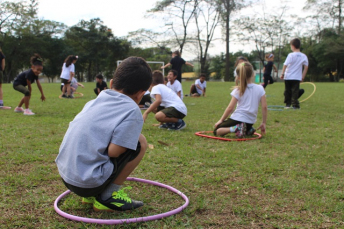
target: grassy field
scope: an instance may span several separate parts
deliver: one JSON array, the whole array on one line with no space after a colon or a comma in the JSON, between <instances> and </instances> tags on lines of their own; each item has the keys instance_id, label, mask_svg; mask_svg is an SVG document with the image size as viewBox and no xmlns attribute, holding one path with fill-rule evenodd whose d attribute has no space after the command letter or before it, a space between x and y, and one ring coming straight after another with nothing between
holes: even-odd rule
<instances>
[{"instance_id":1,"label":"grassy field","mask_svg":"<svg viewBox=\"0 0 344 229\"><path fill-rule=\"evenodd\" d=\"M241 142L225 142L194 136L195 131L211 130L222 114L229 102L232 83L209 82L205 99L185 97L184 101L188 108L188 115L185 120L187 128L179 132L156 129L152 124L157 123L151 113L144 125L142 132L155 149L149 149L141 163L132 176L161 182L177 188L190 198L190 205L181 213L161 220L127 225L118 225L117 228L344 228L344 198L343 185L344 181L343 132L344 108L343 104L344 90L344 83L316 83L317 89L315 95L300 105L302 110L268 111L267 134L260 140ZM60 92L59 84L42 84L47 100L43 103L39 100L40 94L35 84L30 108L37 114L29 117L12 111L22 96L8 84L3 85L5 105L12 106L12 110L0 110L0 228L110 228L114 226L97 225L71 221L61 217L54 211L53 202L66 189L62 183L54 162L60 145L69 123L88 101L95 98L93 91L95 83L86 83L84 88L78 90L85 94L82 98L71 100L57 98ZM106 219L115 219L145 216L162 213L182 205L184 202L179 196L159 187L133 182L127 182L134 188L129 192L131 197L144 201L146 205L136 211L112 213L95 213L90 207L81 205L79 196L70 195L61 201L60 208L73 215ZM276 83L266 88L268 105L283 105L283 83ZM306 98L313 90L312 85L302 85L306 91L302 98ZM183 82L184 94L188 91L191 82ZM261 113L259 113L256 128L261 120ZM169 144L168 146L159 144L158 140Z\"/></svg>"}]
</instances>

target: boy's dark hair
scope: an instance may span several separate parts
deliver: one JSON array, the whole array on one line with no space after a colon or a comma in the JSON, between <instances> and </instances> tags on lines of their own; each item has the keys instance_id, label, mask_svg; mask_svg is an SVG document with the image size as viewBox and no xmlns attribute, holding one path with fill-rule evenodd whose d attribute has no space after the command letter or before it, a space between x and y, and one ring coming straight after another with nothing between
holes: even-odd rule
<instances>
[{"instance_id":1,"label":"boy's dark hair","mask_svg":"<svg viewBox=\"0 0 344 229\"><path fill-rule=\"evenodd\" d=\"M178 76L178 72L176 70L172 69L168 72L172 72L174 76Z\"/></svg>"},{"instance_id":2,"label":"boy's dark hair","mask_svg":"<svg viewBox=\"0 0 344 229\"><path fill-rule=\"evenodd\" d=\"M102 80L104 79L102 78L104 78L102 74L99 74L95 77Z\"/></svg>"},{"instance_id":3,"label":"boy's dark hair","mask_svg":"<svg viewBox=\"0 0 344 229\"><path fill-rule=\"evenodd\" d=\"M199 77L199 78L203 77L206 78L206 74L205 73L201 73Z\"/></svg>"},{"instance_id":4,"label":"boy's dark hair","mask_svg":"<svg viewBox=\"0 0 344 229\"><path fill-rule=\"evenodd\" d=\"M78 56L73 55L69 55L65 60L64 62L65 62L66 67L69 67L72 63L73 61L78 59Z\"/></svg>"},{"instance_id":5,"label":"boy's dark hair","mask_svg":"<svg viewBox=\"0 0 344 229\"><path fill-rule=\"evenodd\" d=\"M290 44L296 48L296 49L300 49L301 45L301 43L300 39L296 38L292 40L291 40Z\"/></svg>"},{"instance_id":6,"label":"boy's dark hair","mask_svg":"<svg viewBox=\"0 0 344 229\"><path fill-rule=\"evenodd\" d=\"M237 57L234 67L235 68L236 68L240 60L247 62L249 60L247 58L243 56L238 56L240 57Z\"/></svg>"},{"instance_id":7,"label":"boy's dark hair","mask_svg":"<svg viewBox=\"0 0 344 229\"><path fill-rule=\"evenodd\" d=\"M35 53L30 59L30 61L31 65L38 66L43 66L43 60L39 54Z\"/></svg>"},{"instance_id":8,"label":"boy's dark hair","mask_svg":"<svg viewBox=\"0 0 344 229\"><path fill-rule=\"evenodd\" d=\"M151 69L144 59L140 57L130 57L124 60L117 68L114 74L112 87L117 90L122 90L124 94L128 95L132 95L140 91L147 91L151 84L152 80L152 73Z\"/></svg>"},{"instance_id":9,"label":"boy's dark hair","mask_svg":"<svg viewBox=\"0 0 344 229\"><path fill-rule=\"evenodd\" d=\"M180 56L180 52L177 50L172 53L178 56Z\"/></svg>"},{"instance_id":10,"label":"boy's dark hair","mask_svg":"<svg viewBox=\"0 0 344 229\"><path fill-rule=\"evenodd\" d=\"M152 79L152 85L164 84L164 77L161 71L157 70L156 70L154 71L153 72L152 77L153 81Z\"/></svg>"}]
</instances>

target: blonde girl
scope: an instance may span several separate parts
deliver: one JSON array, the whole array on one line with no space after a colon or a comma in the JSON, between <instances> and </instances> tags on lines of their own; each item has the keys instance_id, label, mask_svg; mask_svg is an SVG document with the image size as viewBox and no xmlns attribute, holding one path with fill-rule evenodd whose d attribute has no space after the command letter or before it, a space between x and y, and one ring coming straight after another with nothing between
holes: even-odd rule
<instances>
[{"instance_id":1,"label":"blonde girl","mask_svg":"<svg viewBox=\"0 0 344 229\"><path fill-rule=\"evenodd\" d=\"M252 125L256 122L259 104L261 104L262 108L262 115L263 121L257 129L260 129L262 134L265 134L267 115L267 104L265 96L265 92L262 86L254 84L252 81L253 80L254 70L252 65L247 62L243 62L238 65L236 70L237 76L238 74L239 86L235 87L231 94L232 98L228 106L219 121L215 124L214 135L218 135L222 136L231 133L236 133L237 138L243 138L247 135L252 135L255 131ZM231 115L229 119L229 115Z\"/></svg>"}]
</instances>

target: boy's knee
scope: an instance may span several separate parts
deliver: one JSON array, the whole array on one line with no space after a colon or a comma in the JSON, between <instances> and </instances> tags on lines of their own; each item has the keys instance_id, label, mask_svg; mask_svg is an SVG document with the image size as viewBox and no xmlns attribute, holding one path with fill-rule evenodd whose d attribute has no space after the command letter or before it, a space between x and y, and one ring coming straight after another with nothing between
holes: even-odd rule
<instances>
[{"instance_id":1,"label":"boy's knee","mask_svg":"<svg viewBox=\"0 0 344 229\"><path fill-rule=\"evenodd\" d=\"M165 118L166 117L164 113L160 111L161 112L157 112L155 115L156 120L160 122L164 122L163 121Z\"/></svg>"},{"instance_id":2,"label":"boy's knee","mask_svg":"<svg viewBox=\"0 0 344 229\"><path fill-rule=\"evenodd\" d=\"M147 141L144 135L140 134L139 140L141 147L141 151L145 152L148 146Z\"/></svg>"}]
</instances>

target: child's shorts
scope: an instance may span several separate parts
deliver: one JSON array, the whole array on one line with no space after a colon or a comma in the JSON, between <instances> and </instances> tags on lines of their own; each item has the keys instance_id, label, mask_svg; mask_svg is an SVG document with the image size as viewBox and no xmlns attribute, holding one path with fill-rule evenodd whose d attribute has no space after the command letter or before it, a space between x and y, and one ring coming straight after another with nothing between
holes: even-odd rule
<instances>
[{"instance_id":1,"label":"child's shorts","mask_svg":"<svg viewBox=\"0 0 344 229\"><path fill-rule=\"evenodd\" d=\"M165 108L160 110L159 109L157 110L162 112L167 116L165 117L171 118L175 118L182 119L186 116L184 114L178 111L178 110L173 107L167 107L169 108Z\"/></svg>"},{"instance_id":2,"label":"child's shorts","mask_svg":"<svg viewBox=\"0 0 344 229\"><path fill-rule=\"evenodd\" d=\"M66 86L66 84L70 84L71 82L69 80L61 78L61 83L64 83Z\"/></svg>"},{"instance_id":3,"label":"child's shorts","mask_svg":"<svg viewBox=\"0 0 344 229\"><path fill-rule=\"evenodd\" d=\"M13 85L13 88L18 91L22 93L26 96L30 96L30 92L28 88L26 86L20 85Z\"/></svg>"},{"instance_id":4,"label":"child's shorts","mask_svg":"<svg viewBox=\"0 0 344 229\"><path fill-rule=\"evenodd\" d=\"M228 118L219 125L215 128L213 132L215 136L217 135L216 132L217 129L221 128L225 128L234 126L243 122L239 121L237 121L230 118ZM247 132L252 128L253 124L246 123L247 131Z\"/></svg>"},{"instance_id":5,"label":"child's shorts","mask_svg":"<svg viewBox=\"0 0 344 229\"><path fill-rule=\"evenodd\" d=\"M200 96L202 95L198 93L197 88L196 90L196 86L195 84L193 88L192 86L191 94L198 94Z\"/></svg>"},{"instance_id":6,"label":"child's shorts","mask_svg":"<svg viewBox=\"0 0 344 229\"><path fill-rule=\"evenodd\" d=\"M139 141L136 150L127 149L127 151L121 154L119 157L115 158L110 158L110 159L114 166L113 171L109 178L106 180L104 184L98 187L92 188L85 188L77 187L73 185L67 183L62 179L64 184L69 190L82 197L88 197L97 196L103 192L107 186L115 180L127 164L129 162L135 159L139 154L141 149L141 145Z\"/></svg>"}]
</instances>

